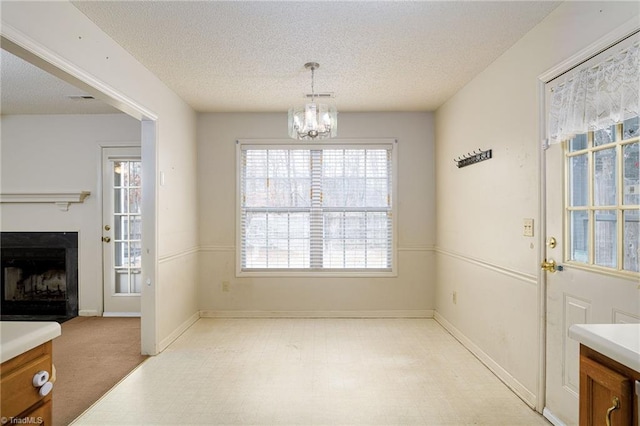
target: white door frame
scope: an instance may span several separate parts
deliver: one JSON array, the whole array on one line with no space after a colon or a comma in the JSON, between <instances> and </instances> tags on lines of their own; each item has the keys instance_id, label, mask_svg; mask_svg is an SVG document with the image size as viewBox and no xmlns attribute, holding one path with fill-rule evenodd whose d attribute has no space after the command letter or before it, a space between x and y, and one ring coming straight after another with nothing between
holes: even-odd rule
<instances>
[{"instance_id":1,"label":"white door frame","mask_svg":"<svg viewBox=\"0 0 640 426\"><path fill-rule=\"evenodd\" d=\"M545 85L549 82L587 60L614 45L639 30L637 18L633 18L569 58L565 60L538 76L539 134L540 145L538 162L539 168L539 223L540 232L538 238L539 249L538 256L538 266L547 256L546 233L546 159L545 152L547 148L545 90ZM538 314L539 346L540 350L539 355L538 394L536 410L556 426L563 424L546 409L546 312L547 308L546 273L538 267Z\"/></svg>"},{"instance_id":2,"label":"white door frame","mask_svg":"<svg viewBox=\"0 0 640 426\"><path fill-rule=\"evenodd\" d=\"M3 49L57 77L73 85L134 118L141 121L141 138L143 177L142 206L143 235L142 240L143 253L142 257L143 285L141 297L141 353L151 355L159 354L159 338L157 312L157 283L158 271L157 228L158 191L157 184L158 155L157 148L157 115L123 93L114 89L46 47L36 42L4 22L0 29L0 37Z\"/></svg>"}]
</instances>

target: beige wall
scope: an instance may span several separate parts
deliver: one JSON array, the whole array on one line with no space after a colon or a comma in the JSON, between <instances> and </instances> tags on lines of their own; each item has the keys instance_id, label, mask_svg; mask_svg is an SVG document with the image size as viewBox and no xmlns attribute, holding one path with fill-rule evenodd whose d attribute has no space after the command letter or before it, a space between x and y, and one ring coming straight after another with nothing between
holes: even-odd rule
<instances>
[{"instance_id":1,"label":"beige wall","mask_svg":"<svg viewBox=\"0 0 640 426\"><path fill-rule=\"evenodd\" d=\"M436 113L437 227L437 283L436 297L437 315L481 354L530 405L536 404L539 367L537 261L539 249L537 235L540 223L538 193L538 159L540 143L538 112L539 105L537 80L539 75L587 46L639 13L637 2L565 2L556 10L442 106ZM479 148L493 150L494 159L460 169L456 168L451 159ZM536 238L522 236L524 218L535 218ZM453 292L457 293L457 304L453 303Z\"/></svg>"},{"instance_id":2,"label":"beige wall","mask_svg":"<svg viewBox=\"0 0 640 426\"><path fill-rule=\"evenodd\" d=\"M200 270L200 309L218 314L245 312L257 313L266 311L327 313L339 311L359 315L373 312L424 315L434 308L435 285L433 268L435 233L433 134L432 113L341 113L339 117L339 138L398 138L398 278L235 278L236 162L236 140L248 138L287 138L286 114L262 113L199 114L198 131L199 226L201 247ZM230 282L230 292L222 292L222 281Z\"/></svg>"},{"instance_id":3,"label":"beige wall","mask_svg":"<svg viewBox=\"0 0 640 426\"><path fill-rule=\"evenodd\" d=\"M197 255L198 239L196 213L196 185L195 161L196 155L195 122L196 116L193 110L162 82L70 3L56 1L52 2L2 2L2 34L19 43L26 44L31 52L63 62L67 71L125 105L134 104L157 118L156 132L149 141L144 136L149 127L143 122L142 155L144 173L153 173L144 178L150 184L143 189L143 217L146 233L143 251L143 277L151 279L152 285L144 289L142 300L143 310L142 333L144 351L151 353L161 350L197 317ZM164 186L159 185L158 172L165 173Z\"/></svg>"},{"instance_id":4,"label":"beige wall","mask_svg":"<svg viewBox=\"0 0 640 426\"><path fill-rule=\"evenodd\" d=\"M140 122L123 114L103 115L16 115L0 117L1 135L0 193L63 192L90 191L91 195L81 204L71 204L68 211L62 211L54 204L0 204L0 230L5 231L25 232L34 231L53 231L78 232L79 244L79 269L78 274L79 296L79 309L83 314L95 315L102 312L102 262L101 223L102 219L101 186L101 146L140 145Z\"/></svg>"}]
</instances>

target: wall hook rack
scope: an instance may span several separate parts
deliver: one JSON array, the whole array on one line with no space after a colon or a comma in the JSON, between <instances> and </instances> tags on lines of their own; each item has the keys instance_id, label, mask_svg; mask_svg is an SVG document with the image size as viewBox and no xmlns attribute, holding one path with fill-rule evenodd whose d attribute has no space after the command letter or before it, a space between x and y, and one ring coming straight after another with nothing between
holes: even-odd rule
<instances>
[{"instance_id":1,"label":"wall hook rack","mask_svg":"<svg viewBox=\"0 0 640 426\"><path fill-rule=\"evenodd\" d=\"M474 151L465 155L460 156L453 160L456 164L459 169L463 167L481 162L492 158L492 149L486 150L479 149L478 151Z\"/></svg>"}]
</instances>

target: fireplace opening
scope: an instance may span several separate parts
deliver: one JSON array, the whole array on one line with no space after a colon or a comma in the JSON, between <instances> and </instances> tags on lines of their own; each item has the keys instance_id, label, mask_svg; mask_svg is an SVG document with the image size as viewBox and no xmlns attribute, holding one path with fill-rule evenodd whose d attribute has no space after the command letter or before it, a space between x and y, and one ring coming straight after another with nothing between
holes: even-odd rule
<instances>
[{"instance_id":1,"label":"fireplace opening","mask_svg":"<svg viewBox=\"0 0 640 426\"><path fill-rule=\"evenodd\" d=\"M78 242L77 233L61 232L2 232L0 242L1 314L2 320L45 320L64 321L78 315L78 282L77 278L78 262Z\"/></svg>"}]
</instances>

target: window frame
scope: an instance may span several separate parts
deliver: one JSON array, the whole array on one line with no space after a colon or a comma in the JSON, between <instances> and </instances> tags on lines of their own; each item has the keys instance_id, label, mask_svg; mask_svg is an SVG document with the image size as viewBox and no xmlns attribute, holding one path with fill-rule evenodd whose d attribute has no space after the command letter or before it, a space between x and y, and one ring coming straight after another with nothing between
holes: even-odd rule
<instances>
[{"instance_id":1,"label":"window frame","mask_svg":"<svg viewBox=\"0 0 640 426\"><path fill-rule=\"evenodd\" d=\"M397 277L397 231L398 143L397 139L385 138L359 138L357 139L336 139L316 141L299 141L291 139L240 139L236 141L236 185L235 189L236 205L235 220L236 242L236 277L322 277L326 278L365 277ZM242 151L253 146L262 149L289 149L293 147L302 147L306 149L341 149L390 148L391 154L391 233L391 270L345 269L334 268L330 269L305 269L267 268L248 271L242 269L242 207L241 203Z\"/></svg>"},{"instance_id":2,"label":"window frame","mask_svg":"<svg viewBox=\"0 0 640 426\"><path fill-rule=\"evenodd\" d=\"M589 130L583 133L587 140L586 148L579 149L572 151L569 145L573 139L562 141L563 153L563 163L564 188L563 192L564 262L578 269L618 277L639 279L640 272L624 270L624 212L630 210L638 210L638 205L630 204L624 204L624 181L623 152L625 146L640 143L638 135L624 140L621 133L624 121L612 125L615 129L615 140L601 145L595 145L594 140L596 131ZM595 162L594 158L596 153L613 148L616 156L616 205L595 205ZM616 220L616 267L610 267L596 264L596 219L596 212L605 210L615 212ZM585 206L571 206L571 170L570 165L571 159L583 155L587 155L587 201ZM571 212L582 211L587 212L588 233L587 240L587 262L572 259L572 241Z\"/></svg>"}]
</instances>

